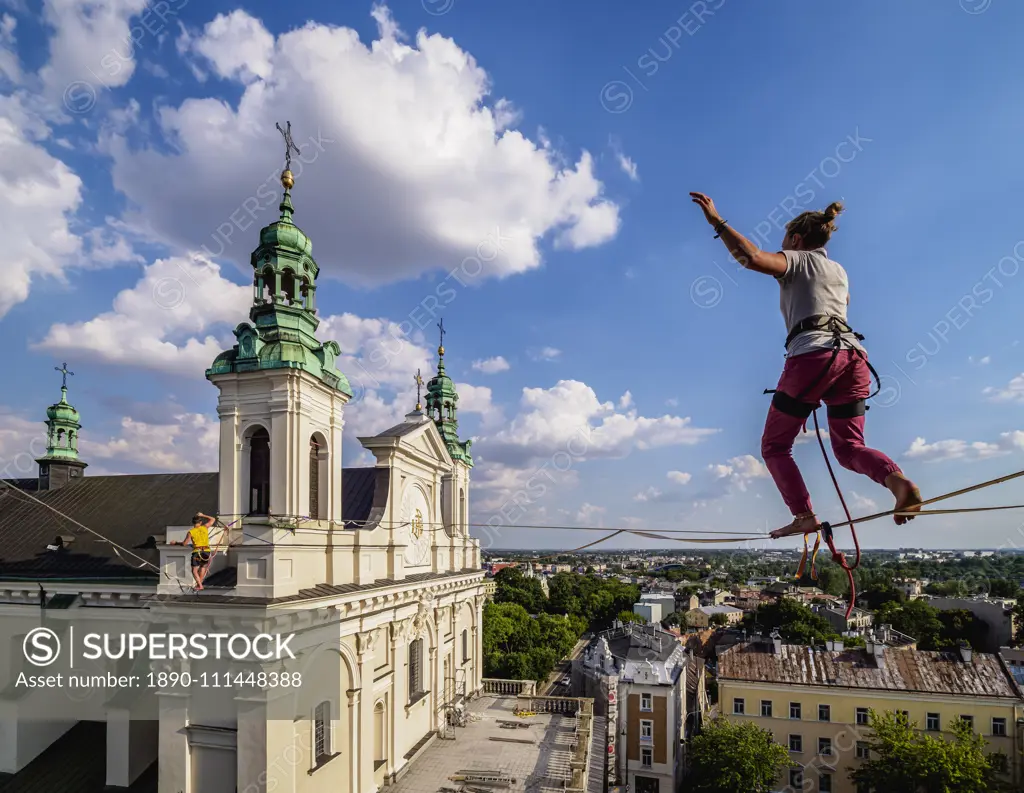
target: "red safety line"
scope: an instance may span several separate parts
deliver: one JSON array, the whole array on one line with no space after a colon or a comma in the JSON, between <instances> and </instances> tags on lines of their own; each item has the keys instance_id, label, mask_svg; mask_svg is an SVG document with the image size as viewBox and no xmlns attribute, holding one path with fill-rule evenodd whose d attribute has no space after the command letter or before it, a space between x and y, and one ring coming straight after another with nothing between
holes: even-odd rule
<instances>
[{"instance_id":1,"label":"red safety line","mask_svg":"<svg viewBox=\"0 0 1024 793\"><path fill-rule=\"evenodd\" d=\"M861 551L855 525L834 472L822 438L816 410L813 414L815 428L818 441L829 473L849 523L852 536L856 551L856 558L853 566L849 565L844 554L836 549L831 529L825 533L825 538L832 555L833 561L840 565L847 573L850 591L849 604L845 615L848 620L853 610L856 597L856 590L853 570L858 569L861 559Z\"/></svg>"}]
</instances>

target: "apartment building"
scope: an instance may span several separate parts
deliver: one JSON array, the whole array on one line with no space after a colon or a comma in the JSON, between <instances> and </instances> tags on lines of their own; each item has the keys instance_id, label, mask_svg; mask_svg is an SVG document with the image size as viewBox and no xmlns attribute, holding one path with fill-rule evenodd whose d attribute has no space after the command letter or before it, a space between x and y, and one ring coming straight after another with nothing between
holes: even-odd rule
<instances>
[{"instance_id":1,"label":"apartment building","mask_svg":"<svg viewBox=\"0 0 1024 793\"><path fill-rule=\"evenodd\" d=\"M712 617L718 614L725 615L728 625L735 625L742 620L744 612L740 609L727 605L717 605L713 606L703 606L687 612L687 625L692 628L706 628L710 626Z\"/></svg>"},{"instance_id":2,"label":"apartment building","mask_svg":"<svg viewBox=\"0 0 1024 793\"><path fill-rule=\"evenodd\" d=\"M719 696L723 714L732 721L752 722L771 731L776 741L787 747L796 766L783 774L780 789L826 793L857 793L848 771L866 758L870 739L869 710L903 712L921 731L946 733L953 719L964 718L987 740L990 751L1003 751L1009 759L1008 773L1016 783L1021 779L1021 728L1017 718L1024 718L1024 701L1006 666L997 655L974 653L967 647L956 653L919 651L911 648L894 649L874 641L865 649L844 649L841 643L831 643L824 649L783 644L780 638L758 639L735 646L719 655Z\"/></svg>"},{"instance_id":3,"label":"apartment building","mask_svg":"<svg viewBox=\"0 0 1024 793\"><path fill-rule=\"evenodd\" d=\"M628 624L621 624L596 636L575 664L574 677L585 696L595 699L595 714L607 717L607 763L609 784L637 793L675 793L679 788L683 771L683 741L687 726L692 727L699 717L687 718L687 699L698 708L707 701L703 688L703 668L686 652L676 636L653 625ZM687 686L690 674L696 677L693 686Z\"/></svg>"},{"instance_id":4,"label":"apartment building","mask_svg":"<svg viewBox=\"0 0 1024 793\"><path fill-rule=\"evenodd\" d=\"M818 615L826 619L835 630L840 633L845 633L853 631L862 631L872 627L874 616L869 612L855 607L847 618L845 607L829 606L822 606L814 608Z\"/></svg>"}]
</instances>

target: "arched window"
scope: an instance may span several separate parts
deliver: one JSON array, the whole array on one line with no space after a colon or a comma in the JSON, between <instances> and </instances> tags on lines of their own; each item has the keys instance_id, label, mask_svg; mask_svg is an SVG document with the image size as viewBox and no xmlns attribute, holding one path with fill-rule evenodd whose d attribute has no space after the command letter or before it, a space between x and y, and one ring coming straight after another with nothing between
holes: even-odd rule
<instances>
[{"instance_id":1,"label":"arched window","mask_svg":"<svg viewBox=\"0 0 1024 793\"><path fill-rule=\"evenodd\" d=\"M313 726L314 730L314 763L319 764L329 757L332 753L331 740L331 710L329 702L325 701L317 706L314 713Z\"/></svg>"},{"instance_id":2,"label":"arched window","mask_svg":"<svg viewBox=\"0 0 1024 793\"><path fill-rule=\"evenodd\" d=\"M249 490L250 488L249 513L253 515L268 515L270 510L270 440L268 431L262 427L258 427L250 438Z\"/></svg>"},{"instance_id":3,"label":"arched window","mask_svg":"<svg viewBox=\"0 0 1024 793\"><path fill-rule=\"evenodd\" d=\"M64 444L64 437L65 431L62 429L58 429L57 434L57 446L62 447Z\"/></svg>"},{"instance_id":4,"label":"arched window","mask_svg":"<svg viewBox=\"0 0 1024 793\"><path fill-rule=\"evenodd\" d=\"M423 644L422 639L416 639L409 644L409 699L413 700L423 693L423 679L422 672L423 650L422 652Z\"/></svg>"},{"instance_id":5,"label":"arched window","mask_svg":"<svg viewBox=\"0 0 1024 793\"><path fill-rule=\"evenodd\" d=\"M384 700L379 700L374 707L374 731L373 735L374 745L374 769L377 770L387 762L386 710Z\"/></svg>"},{"instance_id":6,"label":"arched window","mask_svg":"<svg viewBox=\"0 0 1024 793\"><path fill-rule=\"evenodd\" d=\"M466 663L469 659L469 636L468 629L464 629L462 633L462 663Z\"/></svg>"},{"instance_id":7,"label":"arched window","mask_svg":"<svg viewBox=\"0 0 1024 793\"><path fill-rule=\"evenodd\" d=\"M327 496L329 488L328 477L328 464L329 456L325 438L319 433L315 433L310 437L309 460L309 518L314 519L327 519Z\"/></svg>"}]
</instances>

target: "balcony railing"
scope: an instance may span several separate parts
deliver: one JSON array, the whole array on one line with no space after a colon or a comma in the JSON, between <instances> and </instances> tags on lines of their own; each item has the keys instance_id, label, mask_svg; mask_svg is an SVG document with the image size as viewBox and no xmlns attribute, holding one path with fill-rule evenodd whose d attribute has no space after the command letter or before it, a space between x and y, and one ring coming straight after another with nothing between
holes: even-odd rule
<instances>
[{"instance_id":1,"label":"balcony railing","mask_svg":"<svg viewBox=\"0 0 1024 793\"><path fill-rule=\"evenodd\" d=\"M535 681L500 679L489 679L485 678L482 680L483 686L483 693L486 695L509 696L531 696L535 693L536 685Z\"/></svg>"}]
</instances>

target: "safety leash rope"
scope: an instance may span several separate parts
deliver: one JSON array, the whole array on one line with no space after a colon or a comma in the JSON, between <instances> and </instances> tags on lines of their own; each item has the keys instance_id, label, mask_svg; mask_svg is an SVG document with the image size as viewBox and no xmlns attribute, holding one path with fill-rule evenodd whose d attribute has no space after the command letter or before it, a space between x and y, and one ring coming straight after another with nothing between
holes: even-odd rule
<instances>
[{"instance_id":1,"label":"safety leash rope","mask_svg":"<svg viewBox=\"0 0 1024 793\"><path fill-rule=\"evenodd\" d=\"M850 592L849 601L845 617L849 619L852 613L856 598L856 586L853 571L859 567L861 560L861 551L855 526L825 447L817 415L817 409L813 413L816 436L829 473L843 509L850 524L850 529L856 552L855 562L852 566L848 563L844 554L836 549L832 528L828 522L821 524L816 543L816 548L823 535L831 553L833 561L837 563L847 574Z\"/></svg>"}]
</instances>

